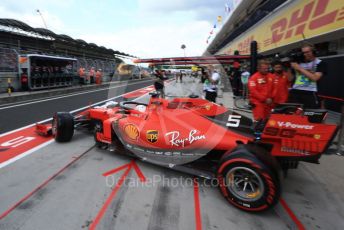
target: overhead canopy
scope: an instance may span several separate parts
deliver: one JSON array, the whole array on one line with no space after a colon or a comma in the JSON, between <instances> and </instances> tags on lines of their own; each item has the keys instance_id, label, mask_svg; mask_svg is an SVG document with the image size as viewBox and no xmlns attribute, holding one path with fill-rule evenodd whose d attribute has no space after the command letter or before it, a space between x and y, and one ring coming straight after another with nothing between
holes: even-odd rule
<instances>
[{"instance_id":1,"label":"overhead canopy","mask_svg":"<svg viewBox=\"0 0 344 230\"><path fill-rule=\"evenodd\" d=\"M108 54L112 55L117 53L122 55L125 56L131 56L131 55L110 49L108 49L103 46L99 46L94 43L88 43L85 41L81 39L74 39L71 37L67 35L63 34L56 34L52 31L45 28L34 28L30 26L23 22L13 19L4 18L0 18L0 27L4 26L9 28L9 30L5 30L5 32L11 32L10 28L11 29L17 29L21 30L20 34L26 36L30 35L36 38L40 38L44 39L61 41L64 43L68 43L72 45L78 45L86 48L86 49L90 48L97 51L102 52L108 52ZM14 32L18 33L18 31Z\"/></svg>"},{"instance_id":2,"label":"overhead canopy","mask_svg":"<svg viewBox=\"0 0 344 230\"><path fill-rule=\"evenodd\" d=\"M244 55L219 55L217 56L202 56L186 57L182 57L160 58L138 59L134 59L134 63L151 63L157 65L192 65L211 64L230 64L234 62L234 61L245 60L250 60L251 57L247 55L243 56Z\"/></svg>"},{"instance_id":3,"label":"overhead canopy","mask_svg":"<svg viewBox=\"0 0 344 230\"><path fill-rule=\"evenodd\" d=\"M73 41L75 40L71 37L67 35L64 34L61 34L57 35L58 38L64 40L69 41Z\"/></svg>"},{"instance_id":4,"label":"overhead canopy","mask_svg":"<svg viewBox=\"0 0 344 230\"><path fill-rule=\"evenodd\" d=\"M55 37L57 36L58 35L53 32L47 29L43 28L35 28L34 30L39 33L43 35L54 37Z\"/></svg>"},{"instance_id":5,"label":"overhead canopy","mask_svg":"<svg viewBox=\"0 0 344 230\"><path fill-rule=\"evenodd\" d=\"M34 31L34 28L33 28L25 23L14 19L10 19L0 18L0 24L3 25L14 27L27 31Z\"/></svg>"}]
</instances>

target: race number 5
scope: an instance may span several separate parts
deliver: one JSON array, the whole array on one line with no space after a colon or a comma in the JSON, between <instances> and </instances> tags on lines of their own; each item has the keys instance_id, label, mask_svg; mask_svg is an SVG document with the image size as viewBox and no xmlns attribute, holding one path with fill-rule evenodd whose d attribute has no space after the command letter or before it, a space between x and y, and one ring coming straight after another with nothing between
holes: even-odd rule
<instances>
[{"instance_id":1,"label":"race number 5","mask_svg":"<svg viewBox=\"0 0 344 230\"><path fill-rule=\"evenodd\" d=\"M35 137L28 137L20 136L16 138L3 143L0 146L3 147L10 147L14 148L21 145L31 141L35 139Z\"/></svg>"},{"instance_id":2,"label":"race number 5","mask_svg":"<svg viewBox=\"0 0 344 230\"><path fill-rule=\"evenodd\" d=\"M241 116L239 115L229 115L228 120L228 122L226 124L227 127L239 127L240 123Z\"/></svg>"}]
</instances>

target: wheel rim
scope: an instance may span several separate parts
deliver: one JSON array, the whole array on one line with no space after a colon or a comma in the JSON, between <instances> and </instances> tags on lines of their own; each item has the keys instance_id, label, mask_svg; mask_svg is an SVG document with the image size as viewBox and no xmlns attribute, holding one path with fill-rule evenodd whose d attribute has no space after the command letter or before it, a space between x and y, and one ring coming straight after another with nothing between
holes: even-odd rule
<instances>
[{"instance_id":1,"label":"wheel rim","mask_svg":"<svg viewBox=\"0 0 344 230\"><path fill-rule=\"evenodd\" d=\"M239 199L244 201L253 202L261 198L264 193L264 185L263 181L259 175L253 170L249 168L245 167L235 167L227 172L226 177L226 185L229 190L233 195Z\"/></svg>"}]
</instances>

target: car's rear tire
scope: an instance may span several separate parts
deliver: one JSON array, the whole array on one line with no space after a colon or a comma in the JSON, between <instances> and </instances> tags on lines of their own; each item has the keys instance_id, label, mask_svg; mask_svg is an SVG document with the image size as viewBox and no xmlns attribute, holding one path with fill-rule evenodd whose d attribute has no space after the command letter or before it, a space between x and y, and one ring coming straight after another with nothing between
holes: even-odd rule
<instances>
[{"instance_id":1,"label":"car's rear tire","mask_svg":"<svg viewBox=\"0 0 344 230\"><path fill-rule=\"evenodd\" d=\"M220 162L217 173L217 176L221 193L226 198L229 203L242 210L250 212L259 212L264 211L272 207L279 200L281 188L278 175L274 170L263 163L252 154L245 152L236 152L224 155Z\"/></svg>"},{"instance_id":2,"label":"car's rear tire","mask_svg":"<svg viewBox=\"0 0 344 230\"><path fill-rule=\"evenodd\" d=\"M72 139L74 132L74 118L70 113L66 112L58 112L54 114L54 115L52 123L52 132L54 137L57 142L68 142Z\"/></svg>"}]
</instances>

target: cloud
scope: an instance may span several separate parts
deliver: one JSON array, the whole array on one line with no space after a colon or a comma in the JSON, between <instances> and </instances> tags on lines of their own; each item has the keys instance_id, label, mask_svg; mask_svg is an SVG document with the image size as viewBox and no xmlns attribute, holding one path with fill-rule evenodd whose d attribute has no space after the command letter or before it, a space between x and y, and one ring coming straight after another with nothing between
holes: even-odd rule
<instances>
[{"instance_id":1,"label":"cloud","mask_svg":"<svg viewBox=\"0 0 344 230\"><path fill-rule=\"evenodd\" d=\"M215 21L218 13L220 16L222 12L224 15L224 7L225 1L221 0L186 0L188 1L182 0L167 1L155 0L138 0L139 10L143 12L149 12L155 14L172 14L178 12L183 12L193 14L196 20L206 20L210 22Z\"/></svg>"},{"instance_id":2,"label":"cloud","mask_svg":"<svg viewBox=\"0 0 344 230\"><path fill-rule=\"evenodd\" d=\"M11 10L10 11L11 7L5 7L7 8L0 6L0 14L2 18L4 18L15 19L23 22L34 28L44 28L44 24L41 17L40 16L37 12L36 9L32 10L20 11ZM48 28L56 33L62 33L64 27L64 23L62 21L58 16L44 10L40 10L41 13L46 23Z\"/></svg>"},{"instance_id":3,"label":"cloud","mask_svg":"<svg viewBox=\"0 0 344 230\"><path fill-rule=\"evenodd\" d=\"M100 34L86 34L80 35L81 38L89 42L93 42L97 41L98 44L113 48L115 50L119 50L142 58L153 57L162 57L183 56L183 50L180 48L182 44L186 45L186 56L197 55L201 55L206 48L205 40L203 39L204 35L204 28L209 28L210 24L204 21L202 22L192 22L181 25L169 25L169 27L162 25L155 25L123 30L118 33L112 35Z\"/></svg>"},{"instance_id":4,"label":"cloud","mask_svg":"<svg viewBox=\"0 0 344 230\"><path fill-rule=\"evenodd\" d=\"M115 13L119 18L105 16L110 13L99 10L93 11L92 7L95 2L85 1L82 6L77 0L51 1L53 0L26 0L25 4L19 1L2 0L0 8L0 14L2 18L13 18L24 22L33 27L44 27L41 17L37 14L36 9L40 10L46 22L49 29L58 34L66 34L75 39L82 39L88 42L92 42L102 46L144 58L145 57L162 57L181 56L184 52L180 49L181 43L186 45L186 55L201 55L206 47L206 39L211 28L216 21L216 17L224 11L224 0L176 0L172 1L150 0L138 0L138 4L129 3L126 5L121 5L121 12ZM115 11L117 3L102 1L103 6ZM72 8L67 8L72 5L73 7L80 6L74 14L70 14Z\"/></svg>"},{"instance_id":5,"label":"cloud","mask_svg":"<svg viewBox=\"0 0 344 230\"><path fill-rule=\"evenodd\" d=\"M48 8L55 8L53 9L64 8L68 7L75 1L73 0L62 0L58 1L54 0L25 0L25 2L21 1L5 0L1 0L1 6L5 6L6 10L20 14L29 12L34 11L38 9L42 10ZM2 14L1 17L5 17Z\"/></svg>"}]
</instances>

